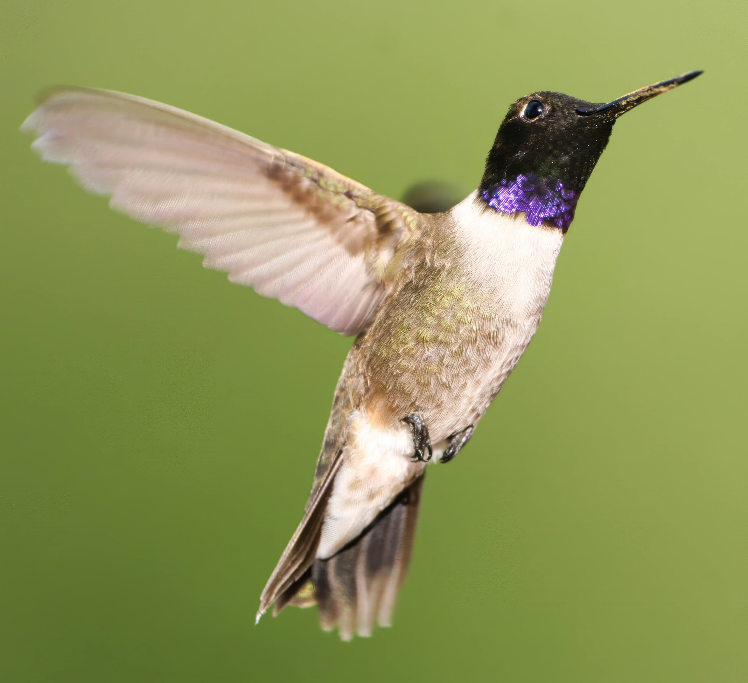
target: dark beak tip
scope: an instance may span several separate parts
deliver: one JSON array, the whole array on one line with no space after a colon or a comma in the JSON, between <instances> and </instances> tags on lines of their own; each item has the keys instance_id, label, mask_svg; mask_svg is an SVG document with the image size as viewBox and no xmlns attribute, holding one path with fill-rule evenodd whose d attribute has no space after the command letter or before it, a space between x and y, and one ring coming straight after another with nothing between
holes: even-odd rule
<instances>
[{"instance_id":1,"label":"dark beak tip","mask_svg":"<svg viewBox=\"0 0 748 683\"><path fill-rule=\"evenodd\" d=\"M680 84L685 83L690 81L704 73L704 70L698 70L690 72L683 74L680 78Z\"/></svg>"},{"instance_id":2,"label":"dark beak tip","mask_svg":"<svg viewBox=\"0 0 748 683\"><path fill-rule=\"evenodd\" d=\"M617 117L646 100L690 81L701 75L704 70L698 70L685 73L677 77L651 85L633 92L625 96L594 109L582 108L577 108L576 112L581 115L586 116L606 111L614 111L617 106L620 110L614 115Z\"/></svg>"}]
</instances>

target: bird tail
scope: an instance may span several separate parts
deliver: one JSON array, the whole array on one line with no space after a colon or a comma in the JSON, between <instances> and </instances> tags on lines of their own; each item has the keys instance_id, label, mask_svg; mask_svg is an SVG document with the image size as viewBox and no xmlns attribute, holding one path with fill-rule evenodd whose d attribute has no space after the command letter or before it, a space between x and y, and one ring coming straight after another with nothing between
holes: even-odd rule
<instances>
[{"instance_id":1,"label":"bird tail","mask_svg":"<svg viewBox=\"0 0 748 683\"><path fill-rule=\"evenodd\" d=\"M315 501L311 501L304 519L291 540L262 594L258 618L274 602L274 617L287 605L302 607L318 606L320 622L323 629L329 631L337 625L341 639L350 640L354 634L370 636L376 622L380 626L390 626L398 592L406 576L410 562L424 478L423 474L407 488L355 539L329 559L322 560L315 557L334 472L330 471L329 482L323 482Z\"/></svg>"}]
</instances>

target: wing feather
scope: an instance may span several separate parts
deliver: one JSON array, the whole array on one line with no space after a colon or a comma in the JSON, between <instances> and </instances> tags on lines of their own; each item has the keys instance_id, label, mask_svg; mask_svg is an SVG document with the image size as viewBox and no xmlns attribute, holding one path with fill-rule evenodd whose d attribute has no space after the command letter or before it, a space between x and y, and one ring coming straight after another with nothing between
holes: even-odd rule
<instances>
[{"instance_id":1,"label":"wing feather","mask_svg":"<svg viewBox=\"0 0 748 683\"><path fill-rule=\"evenodd\" d=\"M265 143L221 125L170 106L121 93L83 88L51 90L21 128L38 136L31 146L47 161L69 165L70 172L87 191L110 196L111 207L142 222L161 227L180 236L178 247L203 254L205 267L226 271L231 282L253 287L259 293L294 306L320 322L346 335L361 331L402 270L386 267L404 244L417 238L422 227L422 215L314 161Z\"/></svg>"}]
</instances>

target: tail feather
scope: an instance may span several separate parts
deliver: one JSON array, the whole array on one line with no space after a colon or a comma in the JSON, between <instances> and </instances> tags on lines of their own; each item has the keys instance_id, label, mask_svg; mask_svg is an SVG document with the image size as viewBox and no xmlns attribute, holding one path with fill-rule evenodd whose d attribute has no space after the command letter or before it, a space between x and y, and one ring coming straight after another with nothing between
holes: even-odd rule
<instances>
[{"instance_id":1,"label":"tail feather","mask_svg":"<svg viewBox=\"0 0 748 683\"><path fill-rule=\"evenodd\" d=\"M273 591L275 603L274 615L288 605L307 607L317 603L322 629L330 631L337 625L342 640L350 640L354 634L370 636L375 625L390 626L398 592L406 576L411 556L424 478L422 474L353 541L332 557L326 560L310 559L306 551L293 552L294 557L305 557L308 564L301 573L290 573L296 579L283 581L277 591Z\"/></svg>"},{"instance_id":2,"label":"tail feather","mask_svg":"<svg viewBox=\"0 0 748 683\"><path fill-rule=\"evenodd\" d=\"M259 620L268 607L291 589L296 588L285 600L284 605L288 603L295 593L303 587L302 578L312 564L320 537L320 533L333 481L342 461L339 452L329 468L323 480L316 489L313 499L309 501L305 515L283 553L260 598L260 605L255 621Z\"/></svg>"}]
</instances>

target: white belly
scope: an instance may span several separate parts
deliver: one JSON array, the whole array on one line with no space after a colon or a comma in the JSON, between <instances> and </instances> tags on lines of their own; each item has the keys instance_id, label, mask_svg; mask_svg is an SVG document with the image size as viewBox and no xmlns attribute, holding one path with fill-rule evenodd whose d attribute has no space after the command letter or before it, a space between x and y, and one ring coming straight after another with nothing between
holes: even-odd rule
<instances>
[{"instance_id":1,"label":"white belly","mask_svg":"<svg viewBox=\"0 0 748 683\"><path fill-rule=\"evenodd\" d=\"M361 533L388 504L423 472L426 463L410 461L414 451L412 432L409 426L403 423L401 428L385 430L372 426L366 415L356 410L352 415L349 424L349 435L343 456L343 462L336 476L322 529L321 539L316 556L322 559L330 557ZM446 444L441 442L434 450L434 461L440 456Z\"/></svg>"}]
</instances>

